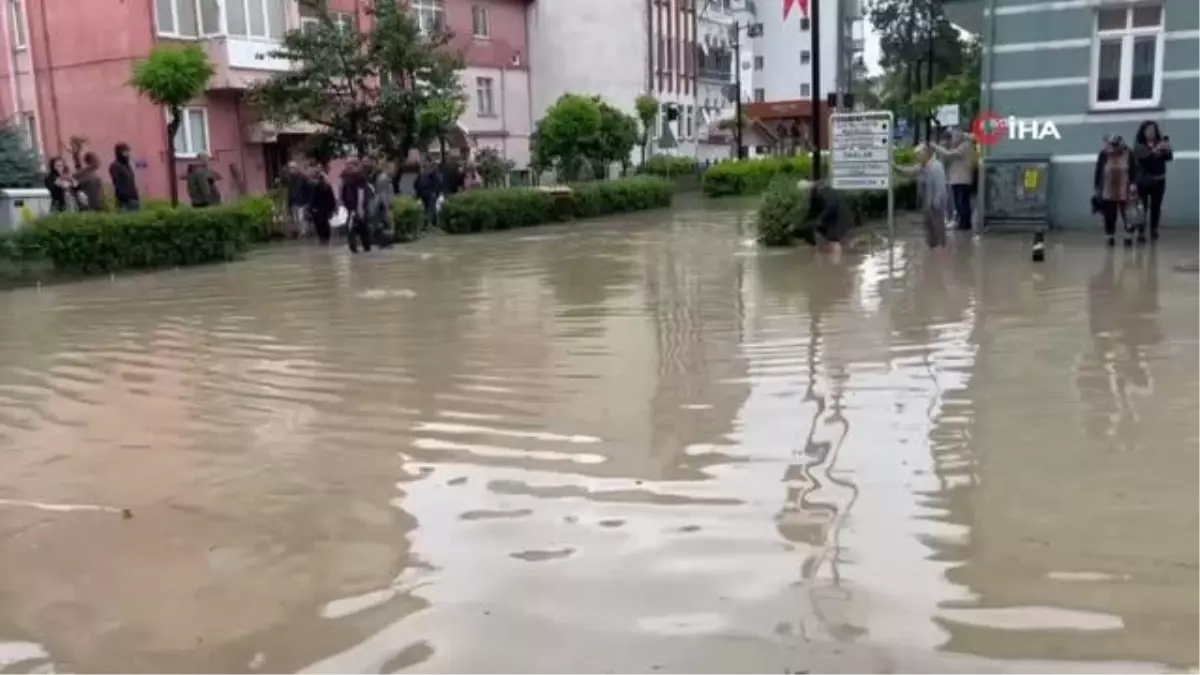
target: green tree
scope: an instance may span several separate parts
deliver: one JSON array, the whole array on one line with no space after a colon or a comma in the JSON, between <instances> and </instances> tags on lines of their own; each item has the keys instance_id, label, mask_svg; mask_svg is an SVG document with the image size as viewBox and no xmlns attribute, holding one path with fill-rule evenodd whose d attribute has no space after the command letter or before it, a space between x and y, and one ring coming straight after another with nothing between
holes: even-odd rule
<instances>
[{"instance_id":1,"label":"green tree","mask_svg":"<svg viewBox=\"0 0 1200 675\"><path fill-rule=\"evenodd\" d=\"M593 97L600 111L600 126L595 145L587 154L598 178L608 178L608 168L614 163L621 163L622 173L627 171L631 152L639 141L638 122L631 116L605 102L598 97Z\"/></svg>"},{"instance_id":2,"label":"green tree","mask_svg":"<svg viewBox=\"0 0 1200 675\"><path fill-rule=\"evenodd\" d=\"M0 128L0 188L19 188L40 187L42 176L39 170L38 158L21 130L12 124L2 124Z\"/></svg>"},{"instance_id":3,"label":"green tree","mask_svg":"<svg viewBox=\"0 0 1200 675\"><path fill-rule=\"evenodd\" d=\"M452 94L447 96L439 96L429 99L419 113L419 124L420 128L419 137L424 138L436 139L439 145L441 157L446 158L446 146L447 138L466 108L466 98L460 94Z\"/></svg>"},{"instance_id":4,"label":"green tree","mask_svg":"<svg viewBox=\"0 0 1200 675\"><path fill-rule=\"evenodd\" d=\"M321 127L325 135L338 147L353 147L361 157L377 150L403 162L413 148L426 147L461 113L446 102L461 97L458 75L462 68L462 58L450 49L451 35L443 30L424 35L409 8L387 0L378 0L366 10L372 27L366 32L345 29L320 0L300 0L303 7L319 19L310 30L289 32L272 56L290 62L291 67L251 90L251 96L268 119L285 124L302 122Z\"/></svg>"},{"instance_id":5,"label":"green tree","mask_svg":"<svg viewBox=\"0 0 1200 675\"><path fill-rule=\"evenodd\" d=\"M642 166L647 162L648 147L652 136L652 132L659 113L660 104L657 99L648 94L643 94L636 99L635 106L636 115L641 124L641 131L639 141L642 152Z\"/></svg>"},{"instance_id":6,"label":"green tree","mask_svg":"<svg viewBox=\"0 0 1200 675\"><path fill-rule=\"evenodd\" d=\"M546 112L536 125L533 140L534 165L546 168L553 167L557 169L560 178L567 181L578 180L584 162L599 147L603 116L600 105L593 97L575 94L563 94Z\"/></svg>"},{"instance_id":7,"label":"green tree","mask_svg":"<svg viewBox=\"0 0 1200 675\"><path fill-rule=\"evenodd\" d=\"M203 49L196 45L178 46L164 44L154 47L147 58L134 64L131 84L141 94L157 105L164 106L170 119L166 122L167 136L172 141L167 144L167 165L171 204L178 205L178 188L175 162L176 158L174 140L181 125L183 107L204 93L214 73L214 68Z\"/></svg>"},{"instance_id":8,"label":"green tree","mask_svg":"<svg viewBox=\"0 0 1200 675\"><path fill-rule=\"evenodd\" d=\"M512 161L502 157L499 151L493 148L483 148L476 153L476 164L481 180L485 187L499 187L504 185L507 178L515 165Z\"/></svg>"}]
</instances>

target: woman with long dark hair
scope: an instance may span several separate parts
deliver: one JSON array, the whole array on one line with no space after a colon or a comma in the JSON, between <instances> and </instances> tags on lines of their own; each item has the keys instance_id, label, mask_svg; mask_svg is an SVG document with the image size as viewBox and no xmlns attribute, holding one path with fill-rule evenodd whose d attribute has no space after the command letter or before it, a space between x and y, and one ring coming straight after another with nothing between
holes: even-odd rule
<instances>
[{"instance_id":1,"label":"woman with long dark hair","mask_svg":"<svg viewBox=\"0 0 1200 675\"><path fill-rule=\"evenodd\" d=\"M76 184L64 160L60 157L53 157L48 164L49 169L45 181L45 186L50 193L51 203L51 211L56 212L68 211L75 202L74 195Z\"/></svg>"},{"instance_id":2,"label":"woman with long dark hair","mask_svg":"<svg viewBox=\"0 0 1200 675\"><path fill-rule=\"evenodd\" d=\"M1169 137L1163 135L1156 121L1146 120L1140 124L1135 136L1134 156L1138 171L1138 191L1149 225L1151 240L1157 240L1163 199L1165 194L1166 164L1174 159L1169 143ZM1139 243L1145 242L1145 232L1139 232Z\"/></svg>"}]
</instances>

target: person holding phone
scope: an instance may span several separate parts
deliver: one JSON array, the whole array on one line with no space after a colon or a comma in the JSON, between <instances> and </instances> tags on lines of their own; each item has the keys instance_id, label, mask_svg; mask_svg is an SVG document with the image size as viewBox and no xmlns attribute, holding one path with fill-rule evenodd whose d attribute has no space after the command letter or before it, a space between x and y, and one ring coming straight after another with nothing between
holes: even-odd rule
<instances>
[{"instance_id":1,"label":"person holding phone","mask_svg":"<svg viewBox=\"0 0 1200 675\"><path fill-rule=\"evenodd\" d=\"M1138 178L1137 191L1148 222L1151 241L1157 241L1163 200L1165 193L1167 163L1173 161L1173 154L1169 142L1169 136L1162 135L1158 123L1150 119L1141 123L1136 133L1133 153L1137 166L1137 174ZM1138 233L1138 243L1145 243L1145 231Z\"/></svg>"}]
</instances>

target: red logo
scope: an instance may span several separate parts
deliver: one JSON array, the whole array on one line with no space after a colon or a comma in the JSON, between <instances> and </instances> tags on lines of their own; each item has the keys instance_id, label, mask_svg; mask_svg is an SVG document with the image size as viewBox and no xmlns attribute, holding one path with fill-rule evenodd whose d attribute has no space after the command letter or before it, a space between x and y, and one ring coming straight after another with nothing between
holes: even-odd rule
<instances>
[{"instance_id":1,"label":"red logo","mask_svg":"<svg viewBox=\"0 0 1200 675\"><path fill-rule=\"evenodd\" d=\"M990 147L1008 136L1008 124L1005 119L989 111L984 111L977 116L972 125L972 133L977 142L984 146Z\"/></svg>"},{"instance_id":2,"label":"red logo","mask_svg":"<svg viewBox=\"0 0 1200 675\"><path fill-rule=\"evenodd\" d=\"M800 10L803 16L808 17L808 0L783 0L783 17L785 21L788 17L793 6L799 7Z\"/></svg>"}]
</instances>

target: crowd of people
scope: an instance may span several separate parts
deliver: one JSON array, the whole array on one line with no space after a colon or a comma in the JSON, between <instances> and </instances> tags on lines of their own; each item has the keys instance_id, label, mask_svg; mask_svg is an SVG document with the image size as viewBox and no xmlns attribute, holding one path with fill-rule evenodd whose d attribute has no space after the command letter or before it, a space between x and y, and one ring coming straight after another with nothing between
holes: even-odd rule
<instances>
[{"instance_id":1,"label":"crowd of people","mask_svg":"<svg viewBox=\"0 0 1200 675\"><path fill-rule=\"evenodd\" d=\"M1101 215L1107 246L1115 246L1118 220L1124 229L1124 246L1158 240L1166 182L1167 165L1174 159L1168 136L1164 135L1156 122L1148 120L1139 125L1134 138L1134 146L1130 149L1120 135L1106 135L1095 165L1091 206L1093 213ZM959 129L952 129L944 144L926 144L917 149L917 164L912 167L897 166L896 170L917 179L927 244L934 249L946 246L946 229L971 230L979 176L979 154L972 136Z\"/></svg>"},{"instance_id":2,"label":"crowd of people","mask_svg":"<svg viewBox=\"0 0 1200 675\"><path fill-rule=\"evenodd\" d=\"M303 165L293 160L279 180L285 190L291 228L295 236L305 239L314 233L321 244L328 244L333 237L335 226L344 228L351 252L370 251L373 245L388 245L394 238L391 232L391 203L396 194L408 194L421 202L424 211L426 228L436 227L441 204L448 195L482 186L478 171L472 164L448 161L439 164L426 157L416 172L405 172L393 162L353 159L346 162L339 177L339 187L335 190L326 170L316 164Z\"/></svg>"}]
</instances>

